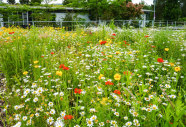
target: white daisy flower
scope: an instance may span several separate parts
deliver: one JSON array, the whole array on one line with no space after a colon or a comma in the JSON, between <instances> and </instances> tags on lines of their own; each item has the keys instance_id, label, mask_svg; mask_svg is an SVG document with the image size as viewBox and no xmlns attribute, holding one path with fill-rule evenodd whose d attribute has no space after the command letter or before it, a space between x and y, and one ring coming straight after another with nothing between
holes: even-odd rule
<instances>
[{"instance_id":1,"label":"white daisy flower","mask_svg":"<svg viewBox=\"0 0 186 127\"><path fill-rule=\"evenodd\" d=\"M53 117L49 117L47 120L47 122L49 125L53 124L54 120Z\"/></svg>"},{"instance_id":2,"label":"white daisy flower","mask_svg":"<svg viewBox=\"0 0 186 127\"><path fill-rule=\"evenodd\" d=\"M64 123L60 120L57 120L54 124L55 127L64 127Z\"/></svg>"}]
</instances>

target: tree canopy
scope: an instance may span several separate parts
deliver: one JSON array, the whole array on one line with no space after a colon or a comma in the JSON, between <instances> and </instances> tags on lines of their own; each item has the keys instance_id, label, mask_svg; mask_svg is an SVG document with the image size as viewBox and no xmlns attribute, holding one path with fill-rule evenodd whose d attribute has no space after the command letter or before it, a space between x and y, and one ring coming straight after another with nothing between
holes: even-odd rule
<instances>
[{"instance_id":1,"label":"tree canopy","mask_svg":"<svg viewBox=\"0 0 186 127\"><path fill-rule=\"evenodd\" d=\"M178 20L181 16L181 5L179 0L156 0L156 19L159 20L163 20L161 19L168 20Z\"/></svg>"}]
</instances>

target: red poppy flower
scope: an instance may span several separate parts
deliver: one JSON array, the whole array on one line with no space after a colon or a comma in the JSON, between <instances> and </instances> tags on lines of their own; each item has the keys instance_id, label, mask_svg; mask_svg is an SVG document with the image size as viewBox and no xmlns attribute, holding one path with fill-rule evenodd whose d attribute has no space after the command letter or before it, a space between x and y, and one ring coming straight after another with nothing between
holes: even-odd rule
<instances>
[{"instance_id":1,"label":"red poppy flower","mask_svg":"<svg viewBox=\"0 0 186 127\"><path fill-rule=\"evenodd\" d=\"M170 122L168 123L172 124L174 123Z\"/></svg>"},{"instance_id":2,"label":"red poppy flower","mask_svg":"<svg viewBox=\"0 0 186 127\"><path fill-rule=\"evenodd\" d=\"M124 75L128 75L130 73L132 76L132 72L128 71L124 71L123 73Z\"/></svg>"},{"instance_id":3,"label":"red poppy flower","mask_svg":"<svg viewBox=\"0 0 186 127\"><path fill-rule=\"evenodd\" d=\"M65 120L69 119L73 119L73 116L71 115L65 115L64 118Z\"/></svg>"},{"instance_id":4,"label":"red poppy flower","mask_svg":"<svg viewBox=\"0 0 186 127\"><path fill-rule=\"evenodd\" d=\"M104 55L106 54L104 52L100 52Z\"/></svg>"},{"instance_id":5,"label":"red poppy flower","mask_svg":"<svg viewBox=\"0 0 186 127\"><path fill-rule=\"evenodd\" d=\"M64 66L63 69L64 70L69 70L69 68Z\"/></svg>"},{"instance_id":6,"label":"red poppy flower","mask_svg":"<svg viewBox=\"0 0 186 127\"><path fill-rule=\"evenodd\" d=\"M158 57L157 62L162 63L165 61L161 58L159 58Z\"/></svg>"},{"instance_id":7,"label":"red poppy flower","mask_svg":"<svg viewBox=\"0 0 186 127\"><path fill-rule=\"evenodd\" d=\"M122 41L126 44L122 46L129 45L131 44L129 44L125 41Z\"/></svg>"},{"instance_id":8,"label":"red poppy flower","mask_svg":"<svg viewBox=\"0 0 186 127\"><path fill-rule=\"evenodd\" d=\"M115 84L109 81L108 81L104 83L106 84L104 85L113 85Z\"/></svg>"},{"instance_id":9,"label":"red poppy flower","mask_svg":"<svg viewBox=\"0 0 186 127\"><path fill-rule=\"evenodd\" d=\"M52 56L54 53L55 52L51 52Z\"/></svg>"},{"instance_id":10,"label":"red poppy flower","mask_svg":"<svg viewBox=\"0 0 186 127\"><path fill-rule=\"evenodd\" d=\"M106 41L101 41L100 44L102 45L106 43Z\"/></svg>"},{"instance_id":11,"label":"red poppy flower","mask_svg":"<svg viewBox=\"0 0 186 127\"><path fill-rule=\"evenodd\" d=\"M150 36L149 35L145 35L146 38Z\"/></svg>"},{"instance_id":12,"label":"red poppy flower","mask_svg":"<svg viewBox=\"0 0 186 127\"><path fill-rule=\"evenodd\" d=\"M43 58L45 56L40 56Z\"/></svg>"},{"instance_id":13,"label":"red poppy flower","mask_svg":"<svg viewBox=\"0 0 186 127\"><path fill-rule=\"evenodd\" d=\"M116 36L116 34L114 33L111 35Z\"/></svg>"},{"instance_id":14,"label":"red poppy flower","mask_svg":"<svg viewBox=\"0 0 186 127\"><path fill-rule=\"evenodd\" d=\"M114 90L114 93L120 95L122 93L118 90Z\"/></svg>"},{"instance_id":15,"label":"red poppy flower","mask_svg":"<svg viewBox=\"0 0 186 127\"><path fill-rule=\"evenodd\" d=\"M70 69L63 64L62 64L58 67L61 68L64 70L68 70Z\"/></svg>"},{"instance_id":16,"label":"red poppy flower","mask_svg":"<svg viewBox=\"0 0 186 127\"><path fill-rule=\"evenodd\" d=\"M9 34L14 34L16 32L9 32Z\"/></svg>"},{"instance_id":17,"label":"red poppy flower","mask_svg":"<svg viewBox=\"0 0 186 127\"><path fill-rule=\"evenodd\" d=\"M64 64L60 64L59 68L63 68L64 66Z\"/></svg>"},{"instance_id":18,"label":"red poppy flower","mask_svg":"<svg viewBox=\"0 0 186 127\"><path fill-rule=\"evenodd\" d=\"M76 93L81 94L82 90L77 88L75 88L74 91L74 93L78 94Z\"/></svg>"},{"instance_id":19,"label":"red poppy flower","mask_svg":"<svg viewBox=\"0 0 186 127\"><path fill-rule=\"evenodd\" d=\"M111 37L111 39L116 39L113 37Z\"/></svg>"},{"instance_id":20,"label":"red poppy flower","mask_svg":"<svg viewBox=\"0 0 186 127\"><path fill-rule=\"evenodd\" d=\"M91 42L87 41L88 44Z\"/></svg>"}]
</instances>

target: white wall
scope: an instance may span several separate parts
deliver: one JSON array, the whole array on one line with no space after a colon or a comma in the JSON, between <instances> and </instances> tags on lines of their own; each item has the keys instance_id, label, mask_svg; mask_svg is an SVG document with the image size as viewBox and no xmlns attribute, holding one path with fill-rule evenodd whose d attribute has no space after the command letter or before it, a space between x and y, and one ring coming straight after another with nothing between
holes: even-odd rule
<instances>
[{"instance_id":1,"label":"white wall","mask_svg":"<svg viewBox=\"0 0 186 127\"><path fill-rule=\"evenodd\" d=\"M56 21L60 21L58 22L63 21L63 17L64 19L65 17L68 13L54 13L52 14L56 14ZM78 14L77 17L80 18L85 19L85 21L90 21L89 16L88 14ZM72 16L76 15L76 13L70 13Z\"/></svg>"}]
</instances>

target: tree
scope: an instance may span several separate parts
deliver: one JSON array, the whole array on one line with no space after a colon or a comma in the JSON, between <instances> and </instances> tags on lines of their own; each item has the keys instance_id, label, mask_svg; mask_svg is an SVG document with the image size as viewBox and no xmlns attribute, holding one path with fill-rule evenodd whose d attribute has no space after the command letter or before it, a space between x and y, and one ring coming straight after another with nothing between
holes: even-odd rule
<instances>
[{"instance_id":1,"label":"tree","mask_svg":"<svg viewBox=\"0 0 186 127\"><path fill-rule=\"evenodd\" d=\"M178 0L156 0L156 5L155 3L156 9L156 20L179 20L177 19L181 16L180 1Z\"/></svg>"},{"instance_id":2,"label":"tree","mask_svg":"<svg viewBox=\"0 0 186 127\"><path fill-rule=\"evenodd\" d=\"M165 6L166 0L154 0L156 1L155 4L155 8L156 20L163 20L164 18L163 12L165 11ZM153 8L154 10L154 7Z\"/></svg>"},{"instance_id":3,"label":"tree","mask_svg":"<svg viewBox=\"0 0 186 127\"><path fill-rule=\"evenodd\" d=\"M179 0L166 0L165 4L164 17L165 20L178 20L178 19L181 15L181 11L180 4Z\"/></svg>"},{"instance_id":4,"label":"tree","mask_svg":"<svg viewBox=\"0 0 186 127\"><path fill-rule=\"evenodd\" d=\"M180 0L181 8L181 17L186 17L186 0Z\"/></svg>"},{"instance_id":5,"label":"tree","mask_svg":"<svg viewBox=\"0 0 186 127\"><path fill-rule=\"evenodd\" d=\"M65 5L67 5L73 2L72 0L63 0L62 4Z\"/></svg>"},{"instance_id":6,"label":"tree","mask_svg":"<svg viewBox=\"0 0 186 127\"><path fill-rule=\"evenodd\" d=\"M134 4L131 2L130 1L132 0L64 0L63 3L65 5L76 7L82 7L85 9L89 9L89 16L91 20L100 20L98 19L105 20L109 20L114 19L118 20L123 19L133 19L140 16L142 13L141 9L142 9L143 6L138 4Z\"/></svg>"},{"instance_id":7,"label":"tree","mask_svg":"<svg viewBox=\"0 0 186 127\"><path fill-rule=\"evenodd\" d=\"M28 4L29 2L29 0L20 0L20 4Z\"/></svg>"},{"instance_id":8,"label":"tree","mask_svg":"<svg viewBox=\"0 0 186 127\"><path fill-rule=\"evenodd\" d=\"M96 19L96 20L100 19L105 20L109 20L113 19L118 20L129 19L133 19L140 16L142 13L141 8L142 10L142 5L136 4L134 4L131 2L126 3L126 0L117 0L113 1L101 0L89 0L88 5L87 7L90 8L90 18L94 20Z\"/></svg>"},{"instance_id":9,"label":"tree","mask_svg":"<svg viewBox=\"0 0 186 127\"><path fill-rule=\"evenodd\" d=\"M43 0L31 0L31 4L34 5L40 5L42 1Z\"/></svg>"},{"instance_id":10,"label":"tree","mask_svg":"<svg viewBox=\"0 0 186 127\"><path fill-rule=\"evenodd\" d=\"M47 6L50 2L54 1L58 1L56 0L42 0Z\"/></svg>"},{"instance_id":11,"label":"tree","mask_svg":"<svg viewBox=\"0 0 186 127\"><path fill-rule=\"evenodd\" d=\"M143 6L143 9L152 10L153 9L152 6L154 5L149 5L143 0L140 1L142 2L138 3Z\"/></svg>"},{"instance_id":12,"label":"tree","mask_svg":"<svg viewBox=\"0 0 186 127\"><path fill-rule=\"evenodd\" d=\"M15 4L15 0L8 0L8 3L11 4Z\"/></svg>"}]
</instances>

